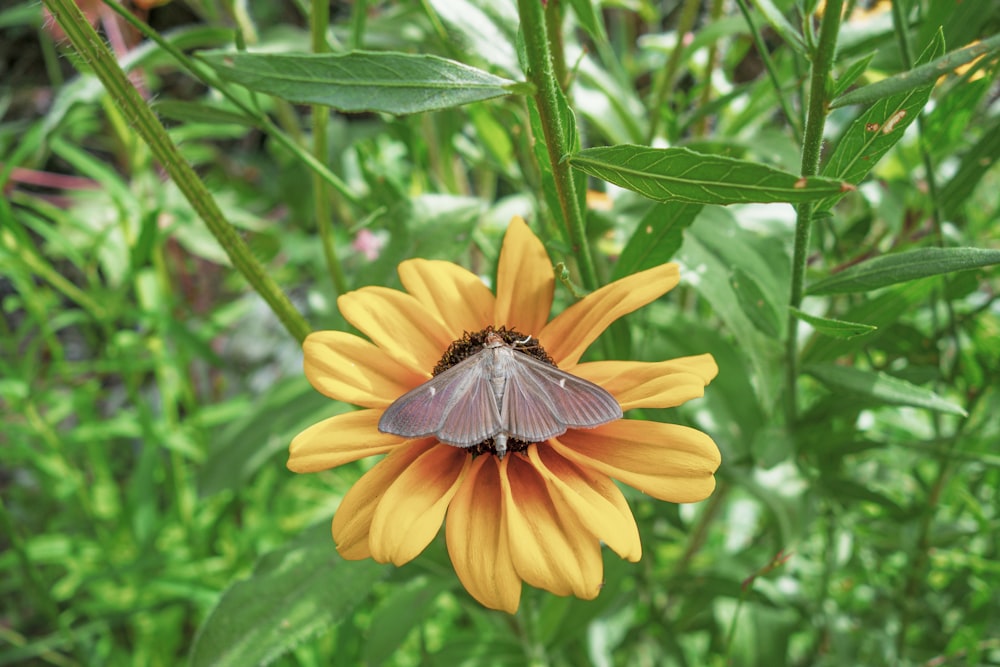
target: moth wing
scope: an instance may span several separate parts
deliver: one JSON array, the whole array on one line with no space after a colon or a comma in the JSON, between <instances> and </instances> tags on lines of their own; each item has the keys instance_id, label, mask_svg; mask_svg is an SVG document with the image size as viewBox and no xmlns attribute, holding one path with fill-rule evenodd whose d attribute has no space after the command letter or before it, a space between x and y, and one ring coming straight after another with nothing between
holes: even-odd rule
<instances>
[{"instance_id":1,"label":"moth wing","mask_svg":"<svg viewBox=\"0 0 1000 667\"><path fill-rule=\"evenodd\" d=\"M442 429L446 419L464 394L468 392L470 386L476 383L477 356L469 358L433 377L417 387L396 399L385 411L379 420L378 431L411 438L435 435Z\"/></svg>"},{"instance_id":2,"label":"moth wing","mask_svg":"<svg viewBox=\"0 0 1000 667\"><path fill-rule=\"evenodd\" d=\"M502 430L500 413L494 394L490 378L489 351L479 359L479 363L468 371L468 380L463 383L463 388L446 414L441 426L435 434L441 442L460 447L471 447L496 435Z\"/></svg>"},{"instance_id":3,"label":"moth wing","mask_svg":"<svg viewBox=\"0 0 1000 667\"><path fill-rule=\"evenodd\" d=\"M537 441L562 434L568 427L591 428L622 418L621 407L612 395L600 386L522 353L512 352L513 360L505 393L503 411L505 428L516 438L528 441Z\"/></svg>"}]
</instances>

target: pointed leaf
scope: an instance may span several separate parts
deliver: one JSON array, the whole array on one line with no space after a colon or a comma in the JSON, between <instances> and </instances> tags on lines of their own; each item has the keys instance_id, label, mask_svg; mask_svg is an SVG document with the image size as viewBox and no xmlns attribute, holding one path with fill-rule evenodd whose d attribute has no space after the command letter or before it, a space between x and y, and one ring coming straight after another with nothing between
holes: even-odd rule
<instances>
[{"instance_id":1,"label":"pointed leaf","mask_svg":"<svg viewBox=\"0 0 1000 667\"><path fill-rule=\"evenodd\" d=\"M985 55L1000 52L1000 35L995 35L987 39L956 50L909 70L853 90L835 99L829 105L833 108L855 104L868 104L889 96L903 93L928 84L932 85L942 76L952 72L958 67Z\"/></svg>"},{"instance_id":2,"label":"pointed leaf","mask_svg":"<svg viewBox=\"0 0 1000 667\"><path fill-rule=\"evenodd\" d=\"M763 15L768 23L781 37L787 43L802 55L808 55L809 49L803 38L771 0L753 0L753 4Z\"/></svg>"},{"instance_id":3,"label":"pointed leaf","mask_svg":"<svg viewBox=\"0 0 1000 667\"><path fill-rule=\"evenodd\" d=\"M381 602L372 615L367 638L365 652L366 657L365 664L371 667L376 667L389 659L403 643L414 628L425 620L427 612L439 594L450 586L454 579L430 579L422 577L398 586Z\"/></svg>"},{"instance_id":4,"label":"pointed leaf","mask_svg":"<svg viewBox=\"0 0 1000 667\"><path fill-rule=\"evenodd\" d=\"M329 525L325 523L306 531L294 542L261 558L250 578L233 584L222 596L196 637L189 664L195 667L205 666L222 667L266 664L289 651L305 639L331 626L351 613L368 595L373 585L390 573L393 568L370 561L345 562L338 556L330 536Z\"/></svg>"},{"instance_id":5,"label":"pointed leaf","mask_svg":"<svg viewBox=\"0 0 1000 667\"><path fill-rule=\"evenodd\" d=\"M787 202L796 203L812 201L840 194L852 187L838 181L817 177L804 178L761 164L720 156L698 153L685 148L660 149L625 144L616 146L585 149L568 157L570 164L577 169L657 201L679 200L694 203L714 204Z\"/></svg>"},{"instance_id":6,"label":"pointed leaf","mask_svg":"<svg viewBox=\"0 0 1000 667\"><path fill-rule=\"evenodd\" d=\"M807 313L796 308L790 307L791 312L799 319L809 324L818 332L831 337L847 339L868 334L876 330L876 326L871 325L815 316Z\"/></svg>"},{"instance_id":7,"label":"pointed leaf","mask_svg":"<svg viewBox=\"0 0 1000 667\"><path fill-rule=\"evenodd\" d=\"M683 242L683 231L691 225L702 209L703 205L672 201L655 204L639 222L635 231L622 252L615 267L614 280L670 261Z\"/></svg>"},{"instance_id":8,"label":"pointed leaf","mask_svg":"<svg viewBox=\"0 0 1000 667\"><path fill-rule=\"evenodd\" d=\"M929 409L935 411L966 416L966 412L963 408L941 397L932 391L882 372L872 371L831 364L817 364L804 367L803 371L815 377L833 391L844 391L859 396L868 397L880 402L895 405L904 405Z\"/></svg>"},{"instance_id":9,"label":"pointed leaf","mask_svg":"<svg viewBox=\"0 0 1000 667\"><path fill-rule=\"evenodd\" d=\"M968 203L973 191L1000 158L1000 116L996 116L982 131L982 137L961 156L960 165L948 181L940 188L938 198L943 215L947 218L952 217L964 204Z\"/></svg>"},{"instance_id":10,"label":"pointed leaf","mask_svg":"<svg viewBox=\"0 0 1000 667\"><path fill-rule=\"evenodd\" d=\"M868 66L876 54L872 52L851 63L836 81L834 95L839 95L845 91L867 70Z\"/></svg>"},{"instance_id":11,"label":"pointed leaf","mask_svg":"<svg viewBox=\"0 0 1000 667\"><path fill-rule=\"evenodd\" d=\"M1000 250L973 248L923 248L915 250L881 256L861 263L819 281L809 286L807 293L811 295L823 295L867 291L899 283L951 272L973 269L1000 263Z\"/></svg>"},{"instance_id":12,"label":"pointed leaf","mask_svg":"<svg viewBox=\"0 0 1000 667\"><path fill-rule=\"evenodd\" d=\"M430 55L358 51L345 54L288 54L244 53L213 51L198 54L223 78L258 92L270 94L295 103L327 105L346 112L376 111L395 114L406 114L451 107L509 94L514 82L457 62Z\"/></svg>"},{"instance_id":13,"label":"pointed leaf","mask_svg":"<svg viewBox=\"0 0 1000 667\"><path fill-rule=\"evenodd\" d=\"M241 401L234 404L238 411L224 428L218 429L209 448L206 460L201 465L198 480L199 496L204 497L245 484L266 462L272 461L277 453L286 449L293 436L311 424L348 409L345 404L333 401L314 390L304 377L299 376L274 383L248 406Z\"/></svg>"},{"instance_id":14,"label":"pointed leaf","mask_svg":"<svg viewBox=\"0 0 1000 667\"><path fill-rule=\"evenodd\" d=\"M914 121L929 99L934 87L934 81L925 85L880 100L853 121L837 142L833 152L820 171L821 175L830 178L840 179L853 184L859 183L875 165L902 137L906 128ZM945 50L943 38L939 33L923 53L918 62L926 62ZM822 211L830 208L840 199L840 194L818 203L817 210Z\"/></svg>"},{"instance_id":15,"label":"pointed leaf","mask_svg":"<svg viewBox=\"0 0 1000 667\"><path fill-rule=\"evenodd\" d=\"M750 273L737 266L730 277L730 283L739 301L740 307L757 329L768 336L776 337L780 334L781 326L777 309L774 304L769 301L763 289Z\"/></svg>"}]
</instances>

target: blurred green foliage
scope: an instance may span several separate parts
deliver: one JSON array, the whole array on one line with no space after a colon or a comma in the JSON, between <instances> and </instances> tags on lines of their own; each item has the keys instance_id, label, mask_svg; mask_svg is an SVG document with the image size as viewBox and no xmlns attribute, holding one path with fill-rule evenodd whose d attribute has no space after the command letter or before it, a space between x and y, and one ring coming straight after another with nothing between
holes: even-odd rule
<instances>
[{"instance_id":1,"label":"blurred green foliage","mask_svg":"<svg viewBox=\"0 0 1000 667\"><path fill-rule=\"evenodd\" d=\"M0 11L0 402L0 528L0 664L104 665L245 664L330 665L987 665L1000 663L1000 455L1000 310L996 261L1000 241L997 7L994 3L911 0L867 9L848 2L826 100L930 62L942 75L870 90L864 104L829 111L820 174L857 187L815 204L804 301L797 305L794 383L787 378L794 209L750 196L659 203L573 171L588 188L587 233L602 282L673 258L683 264L683 287L612 330L614 349L646 361L711 351L722 370L701 401L643 416L699 426L715 438L724 454L717 492L701 505L677 507L627 491L646 549L637 565L607 556L605 590L591 603L527 590L516 617L481 609L457 583L440 539L412 564L398 569L337 559L327 527L338 501L371 461L303 477L283 467L293 434L346 408L316 394L301 375L301 350L154 158L125 105L109 94L38 2L7 2ZM515 3L478 0L331 3L177 0L132 11L161 41L151 41L101 1L79 2L241 238L315 329L344 329L333 286L396 285L395 264L410 257L448 259L490 278L505 224L514 213L528 217L556 260L578 270L533 97L522 69L524 35ZM809 67L818 39L816 2L679 3L549 1L547 7L567 150L634 144L677 150L662 156L713 155L705 177L722 184L734 157L751 166L739 184L800 169ZM365 49L350 71L356 80L386 52L439 56L471 68L487 93L457 87L429 104L381 79L335 84L382 94L378 113L311 97L299 86L251 91L253 80L225 73L235 48L284 54ZM946 65L979 39L983 56L954 68ZM615 181L640 193L663 173ZM330 171L318 177L308 154ZM332 103L330 115L307 103ZM574 298L560 286L561 307Z\"/></svg>"}]
</instances>

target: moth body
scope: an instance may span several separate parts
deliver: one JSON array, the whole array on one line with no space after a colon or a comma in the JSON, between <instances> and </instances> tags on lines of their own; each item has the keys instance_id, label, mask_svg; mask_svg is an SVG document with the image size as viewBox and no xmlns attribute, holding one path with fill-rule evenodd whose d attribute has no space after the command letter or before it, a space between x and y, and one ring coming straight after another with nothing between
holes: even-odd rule
<instances>
[{"instance_id":1,"label":"moth body","mask_svg":"<svg viewBox=\"0 0 1000 667\"><path fill-rule=\"evenodd\" d=\"M492 438L494 452L501 459L505 456L509 439L531 444L563 434L568 428L592 428L622 417L621 409L614 397L601 387L517 350L500 336L492 331L487 334L482 350L442 372L400 397L386 409L379 421L379 431L410 438L434 436L443 443L469 449Z\"/></svg>"}]
</instances>

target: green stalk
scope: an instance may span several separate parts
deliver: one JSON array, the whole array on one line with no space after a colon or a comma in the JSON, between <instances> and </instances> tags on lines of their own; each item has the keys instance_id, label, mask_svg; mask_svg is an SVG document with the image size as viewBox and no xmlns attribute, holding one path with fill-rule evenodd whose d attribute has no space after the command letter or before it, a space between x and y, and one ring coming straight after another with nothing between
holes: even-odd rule
<instances>
[{"instance_id":1,"label":"green stalk","mask_svg":"<svg viewBox=\"0 0 1000 667\"><path fill-rule=\"evenodd\" d=\"M656 137L662 116L662 110L669 102L674 82L681 62L681 58L685 51L684 36L693 29L701 4L701 0L684 0L676 30L677 40L675 45L668 58L667 62L655 80L651 102L649 110L650 119L646 142L651 144Z\"/></svg>"},{"instance_id":2,"label":"green stalk","mask_svg":"<svg viewBox=\"0 0 1000 667\"><path fill-rule=\"evenodd\" d=\"M720 51L718 41L711 44L703 78L704 82L699 101L700 107L707 107L711 100L712 94L712 76L718 64ZM712 23L721 19L723 10L723 0L711 0L710 14ZM709 125L709 117L706 113L699 121L695 130L695 136L703 136L708 133ZM755 29L751 26L751 33Z\"/></svg>"},{"instance_id":3,"label":"green stalk","mask_svg":"<svg viewBox=\"0 0 1000 667\"><path fill-rule=\"evenodd\" d=\"M801 175L806 177L816 175L819 169L823 132L828 111L828 100L826 96L826 83L834 62L837 42L843 7L843 0L829 0L826 5L817 45L812 57L808 106L802 152ZM812 202L798 205L793 254L790 305L795 309L801 305L804 289L804 282L814 208ZM785 404L786 420L791 425L797 418L797 388L798 370L797 341L798 319L790 313L788 319L786 346L786 387Z\"/></svg>"},{"instance_id":4,"label":"green stalk","mask_svg":"<svg viewBox=\"0 0 1000 667\"><path fill-rule=\"evenodd\" d=\"M351 16L351 49L362 49L364 46L363 41L365 30L368 8L368 4L367 0L355 0L352 5Z\"/></svg>"},{"instance_id":5,"label":"green stalk","mask_svg":"<svg viewBox=\"0 0 1000 667\"><path fill-rule=\"evenodd\" d=\"M342 294L347 291L347 283L336 252L329 193L323 178L319 174L314 172L313 181L314 212L326 264L336 294ZM325 0L312 0L310 17L311 45L313 53L323 53L329 51L326 39L326 33L329 22L329 3ZM328 154L327 128L329 119L329 106L315 104L311 106L312 114L313 138L313 156L320 162L326 161Z\"/></svg>"},{"instance_id":6,"label":"green stalk","mask_svg":"<svg viewBox=\"0 0 1000 667\"><path fill-rule=\"evenodd\" d=\"M801 124L798 117L792 110L783 92L781 82L768 49L745 0L736 0L739 8L744 17L756 48L761 58L784 115L796 134L802 134Z\"/></svg>"},{"instance_id":7,"label":"green stalk","mask_svg":"<svg viewBox=\"0 0 1000 667\"><path fill-rule=\"evenodd\" d=\"M579 267L583 284L590 291L598 288L598 278L586 235L584 218L570 166L561 159L573 149L565 142L565 129L559 114L558 97L561 91L554 69L544 11L541 0L518 0L519 13L525 45L528 81L536 88L533 96L540 116L545 143L553 173L556 189L572 250Z\"/></svg>"},{"instance_id":8,"label":"green stalk","mask_svg":"<svg viewBox=\"0 0 1000 667\"><path fill-rule=\"evenodd\" d=\"M244 113L266 134L280 143L336 190L338 194L355 206L360 206L361 202L346 184L298 142L283 131L265 114L245 102L239 97L230 92L227 85L205 71L206 67L185 54L136 17L119 3L108 0L103 0L105 4L148 39L152 40L166 52L170 54L178 63L205 85L216 90Z\"/></svg>"},{"instance_id":9,"label":"green stalk","mask_svg":"<svg viewBox=\"0 0 1000 667\"><path fill-rule=\"evenodd\" d=\"M565 90L569 82L564 50L564 44L561 30L562 20L562 12L559 0L549 0L544 5L544 11L546 22L546 28L550 43L550 50L552 57L554 75L559 86Z\"/></svg>"},{"instance_id":10,"label":"green stalk","mask_svg":"<svg viewBox=\"0 0 1000 667\"><path fill-rule=\"evenodd\" d=\"M107 46L87 21L73 0L44 0L45 4L82 58L90 65L125 117L142 138L226 252L233 264L268 304L290 333L301 342L310 331L310 326L253 255L243 240L226 219L210 192L182 156L150 108L127 78Z\"/></svg>"}]
</instances>

